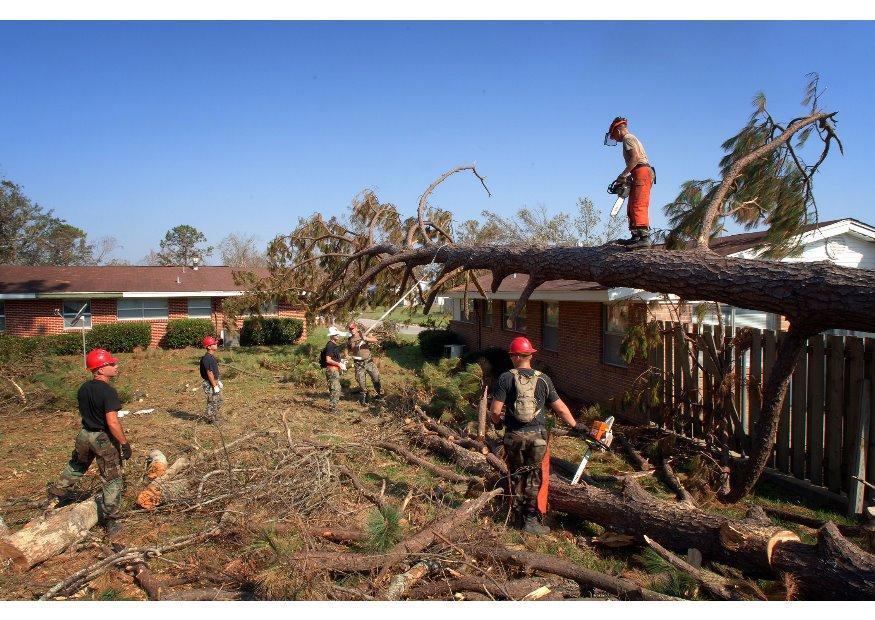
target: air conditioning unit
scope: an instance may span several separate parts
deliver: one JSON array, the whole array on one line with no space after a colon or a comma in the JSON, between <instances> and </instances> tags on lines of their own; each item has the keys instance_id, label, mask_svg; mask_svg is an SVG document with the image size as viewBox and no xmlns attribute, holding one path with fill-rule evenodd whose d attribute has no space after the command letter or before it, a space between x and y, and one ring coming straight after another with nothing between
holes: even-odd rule
<instances>
[{"instance_id":1,"label":"air conditioning unit","mask_svg":"<svg viewBox=\"0 0 875 620\"><path fill-rule=\"evenodd\" d=\"M445 357L456 358L461 357L464 353L465 345L459 344L453 344L449 345L445 345Z\"/></svg>"}]
</instances>

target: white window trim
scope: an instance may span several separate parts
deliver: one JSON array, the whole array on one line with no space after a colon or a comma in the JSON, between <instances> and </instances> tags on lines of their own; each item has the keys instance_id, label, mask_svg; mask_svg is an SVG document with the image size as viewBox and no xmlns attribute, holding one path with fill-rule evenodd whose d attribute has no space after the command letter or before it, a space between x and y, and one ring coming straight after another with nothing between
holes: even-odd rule
<instances>
[{"instance_id":1,"label":"white window trim","mask_svg":"<svg viewBox=\"0 0 875 620\"><path fill-rule=\"evenodd\" d=\"M167 316L163 317L123 317L119 316L119 305L117 302L116 313L116 320L120 322L156 322L167 321L170 319L169 300L164 299L167 301ZM142 298L128 298L129 300L134 299L159 299L161 298L144 297Z\"/></svg>"},{"instance_id":2,"label":"white window trim","mask_svg":"<svg viewBox=\"0 0 875 620\"><path fill-rule=\"evenodd\" d=\"M201 319L212 318L213 314L213 309L212 298L196 297L188 297L186 304L186 309L187 317L190 318ZM191 315L191 300L202 300L206 298L209 302L208 307L208 315ZM168 314L169 312L169 305L168 307Z\"/></svg>"},{"instance_id":3,"label":"white window trim","mask_svg":"<svg viewBox=\"0 0 875 620\"><path fill-rule=\"evenodd\" d=\"M83 328L87 331L93 328L93 310L91 307L91 299L83 298L69 298L71 299L66 299L61 302L61 315L63 326L63 331L77 332L82 331L83 326L79 325L74 326L66 324L67 318L64 314L64 304L69 301L70 302L78 301L87 302L89 306L89 312L82 316L88 316L90 324Z\"/></svg>"},{"instance_id":4,"label":"white window trim","mask_svg":"<svg viewBox=\"0 0 875 620\"><path fill-rule=\"evenodd\" d=\"M609 331L608 328L608 317L607 315L610 304L602 304L601 346L602 348L601 359L601 363L607 366L616 368L629 369L629 364L624 362L616 363L608 360L606 355L605 338L608 335L616 336L621 335L625 336L625 329L623 332Z\"/></svg>"}]
</instances>

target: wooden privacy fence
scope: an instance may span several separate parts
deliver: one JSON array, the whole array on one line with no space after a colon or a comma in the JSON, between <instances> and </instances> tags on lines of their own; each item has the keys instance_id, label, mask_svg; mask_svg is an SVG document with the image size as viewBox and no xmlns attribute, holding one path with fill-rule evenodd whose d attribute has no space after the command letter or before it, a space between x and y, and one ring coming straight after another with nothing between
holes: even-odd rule
<instances>
[{"instance_id":1,"label":"wooden privacy fence","mask_svg":"<svg viewBox=\"0 0 875 620\"><path fill-rule=\"evenodd\" d=\"M850 513L862 513L865 495L875 502L875 493L855 478L875 483L875 419L873 391L875 384L875 339L846 336L819 335L809 339L797 363L783 408L770 466L778 471L847 497ZM742 454L749 452L752 430L761 410L761 389L774 365L776 353L785 333L751 328L727 328L660 322L660 344L650 350L649 361L657 380L654 385L662 404L647 411L651 421L673 426L674 430L690 437L725 442L732 451Z\"/></svg>"}]
</instances>

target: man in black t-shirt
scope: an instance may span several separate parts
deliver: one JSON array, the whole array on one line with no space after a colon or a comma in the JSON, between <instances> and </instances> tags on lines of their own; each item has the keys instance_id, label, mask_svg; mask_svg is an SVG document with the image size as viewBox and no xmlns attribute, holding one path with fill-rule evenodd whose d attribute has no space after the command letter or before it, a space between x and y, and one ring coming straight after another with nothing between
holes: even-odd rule
<instances>
[{"instance_id":1,"label":"man in black t-shirt","mask_svg":"<svg viewBox=\"0 0 875 620\"><path fill-rule=\"evenodd\" d=\"M491 414L494 423L504 420L505 432L504 439L505 457L510 475L510 481L516 525L522 525L525 531L539 535L548 533L550 528L539 523L538 514L546 514L547 486L549 475L548 433L545 412L548 406L570 426L575 434L581 433L569 409L558 395L551 380L547 375L531 368L531 359L536 350L526 337L517 337L512 341L509 352L514 368L500 376L493 394ZM506 408L506 414L502 417L502 408Z\"/></svg>"},{"instance_id":2,"label":"man in black t-shirt","mask_svg":"<svg viewBox=\"0 0 875 620\"><path fill-rule=\"evenodd\" d=\"M203 381L202 388L206 397L206 420L210 425L219 421L219 413L223 398L220 393L223 387L220 377L218 362L215 352L217 350L218 342L215 337L207 335L202 342L206 350L200 361L200 375Z\"/></svg>"},{"instance_id":3,"label":"man in black t-shirt","mask_svg":"<svg viewBox=\"0 0 875 620\"><path fill-rule=\"evenodd\" d=\"M329 341L320 353L320 365L324 370L329 390L330 408L330 412L335 415L338 411L339 400L341 394L340 373L346 371L346 365L342 358L342 349L338 342L340 336L349 336L347 332L342 332L332 325L328 330Z\"/></svg>"},{"instance_id":4,"label":"man in black t-shirt","mask_svg":"<svg viewBox=\"0 0 875 620\"><path fill-rule=\"evenodd\" d=\"M92 373L92 379L82 384L77 393L78 406L83 428L76 437L75 445L70 461L56 482L48 486L48 507L52 507L69 496L70 492L87 471L92 462L96 459L103 485L102 490L96 499L98 508L98 516L106 531L108 537L113 537L121 530L117 522L123 490L122 461L131 458L131 448L117 416L121 404L117 391L109 384L109 380L118 374L118 360L104 349L94 349L86 356L86 366Z\"/></svg>"}]
</instances>

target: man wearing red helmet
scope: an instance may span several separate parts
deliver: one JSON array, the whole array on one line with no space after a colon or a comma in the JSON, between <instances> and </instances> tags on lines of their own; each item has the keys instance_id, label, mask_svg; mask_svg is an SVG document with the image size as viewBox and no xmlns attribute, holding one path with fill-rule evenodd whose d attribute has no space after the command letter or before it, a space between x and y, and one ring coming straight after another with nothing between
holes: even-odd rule
<instances>
[{"instance_id":1,"label":"man wearing red helmet","mask_svg":"<svg viewBox=\"0 0 875 620\"><path fill-rule=\"evenodd\" d=\"M348 324L351 335L349 343L351 355L354 362L355 375L360 391L360 401L363 405L367 403L367 396L366 375L370 377L376 392L375 398L379 400L383 397L379 372L373 360L370 345L377 342L376 338L362 335L357 323L353 321Z\"/></svg>"},{"instance_id":2,"label":"man wearing red helmet","mask_svg":"<svg viewBox=\"0 0 875 620\"><path fill-rule=\"evenodd\" d=\"M215 352L219 343L215 337L209 335L203 338L202 344L206 350L200 361L200 375L203 381L202 387L206 398L206 412L205 416L207 423L212 424L218 422L220 409L223 399L221 392L223 386L220 377L218 363Z\"/></svg>"},{"instance_id":3,"label":"man wearing red helmet","mask_svg":"<svg viewBox=\"0 0 875 620\"><path fill-rule=\"evenodd\" d=\"M577 424L568 408L558 395L551 380L546 374L532 369L531 364L532 355L537 352L526 337L517 337L510 343L509 352L514 368L500 376L493 394L491 416L494 424L503 419L505 430L504 440L505 456L510 474L516 524L528 532L539 535L548 533L550 528L539 523L538 515L547 513L547 487L549 472L548 434L545 413L547 405L571 427L575 434L579 434ZM506 408L506 414L502 416L502 407Z\"/></svg>"},{"instance_id":4,"label":"man wearing red helmet","mask_svg":"<svg viewBox=\"0 0 875 620\"><path fill-rule=\"evenodd\" d=\"M631 186L628 198L627 209L631 238L616 241L621 245L634 249L650 246L649 208L651 187L655 181L655 174L644 148L639 139L628 131L628 122L626 118L616 117L612 122L605 136L605 145L613 146L622 141L625 167L616 180L622 182L631 180Z\"/></svg>"},{"instance_id":5,"label":"man wearing red helmet","mask_svg":"<svg viewBox=\"0 0 875 620\"><path fill-rule=\"evenodd\" d=\"M117 415L121 405L118 393L109 383L110 379L118 374L118 360L104 349L94 349L86 355L86 366L92 373L92 379L82 384L77 393L78 407L83 427L77 436L71 458L58 480L47 488L50 506L66 499L73 488L87 471L92 462L96 460L103 484L102 490L96 499L99 518L109 538L121 531L117 522L123 490L122 461L131 458L131 448Z\"/></svg>"}]
</instances>

